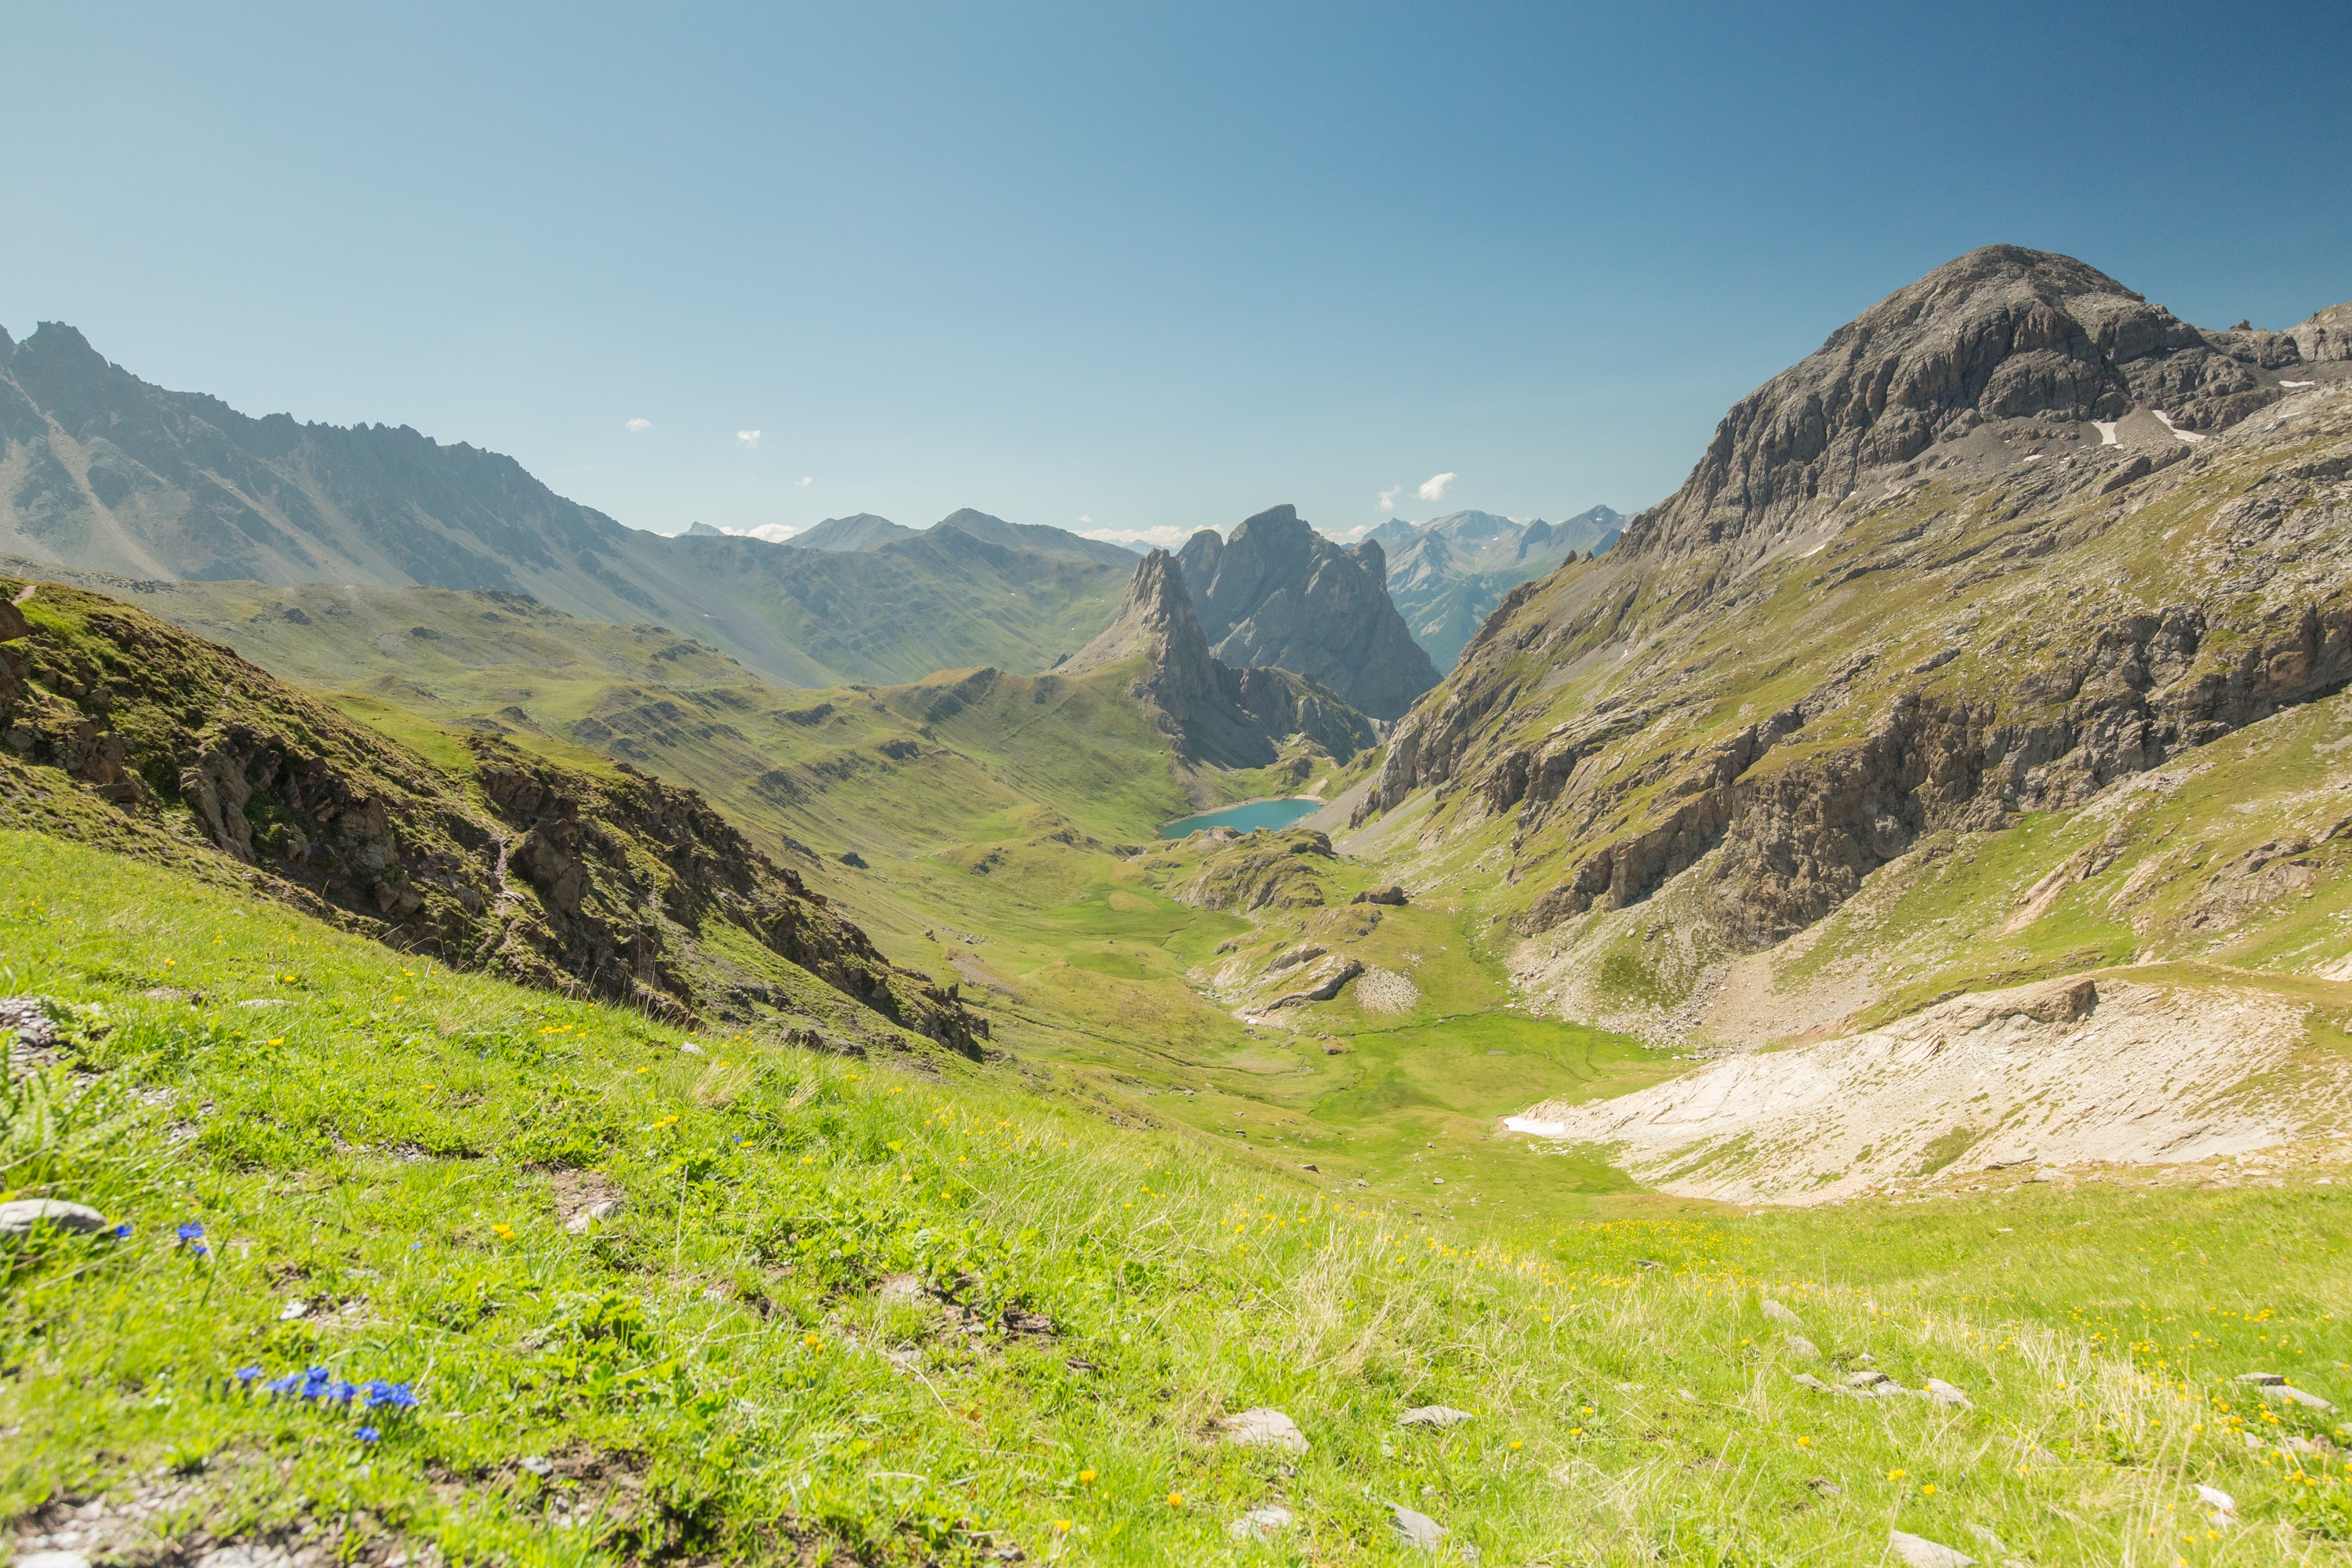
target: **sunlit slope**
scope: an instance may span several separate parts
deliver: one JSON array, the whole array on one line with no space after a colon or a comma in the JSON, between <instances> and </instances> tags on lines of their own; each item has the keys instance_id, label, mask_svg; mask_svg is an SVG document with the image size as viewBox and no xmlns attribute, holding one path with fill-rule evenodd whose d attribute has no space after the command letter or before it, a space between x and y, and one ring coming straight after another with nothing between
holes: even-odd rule
<instances>
[{"instance_id":1,"label":"sunlit slope","mask_svg":"<svg viewBox=\"0 0 2352 1568\"><path fill-rule=\"evenodd\" d=\"M124 1233L11 1238L0 1496L20 1553L47 1546L104 1560L305 1538L360 1561L757 1559L877 1563L1084 1562L1419 1561L1389 1522L1402 1502L1490 1561L1832 1560L1879 1553L1893 1529L2042 1563L2344 1562L2349 1514L2328 1413L2254 1394L2236 1374L2263 1369L2325 1397L2345 1398L2341 1195L2307 1179L2230 1192L2013 1189L1927 1208L1496 1229L1390 1224L1182 1135L1108 1123L1042 1074L1012 1091L951 1058L913 1072L676 1027L405 959L247 896L34 836L0 833L0 940L16 989L47 995L63 1026L0 1101L0 1150L13 1194L84 1203ZM1797 1383L1864 1368L1910 1389L1941 1379L1969 1401L1842 1398ZM1255 1406L1285 1411L1308 1446L1295 1453L1219 1441L1223 1419ZM1234 1520L1276 1506L1272 1550L1234 1541ZM1401 1426L1406 1410L1441 1404L1469 1417L1453 1426ZM2234 1517L2209 1527L2192 1482L2225 1489Z\"/></svg>"},{"instance_id":2,"label":"sunlit slope","mask_svg":"<svg viewBox=\"0 0 2352 1568\"><path fill-rule=\"evenodd\" d=\"M1359 846L1459 885L1529 942L1519 959L1529 984L1598 1006L1596 984L1622 994L1596 1016L1679 1035L1728 963L1803 931L1907 857L1937 858L1938 835L2008 832L2040 815L2099 806L2100 835L2168 793L2139 794L2138 776L2206 779L2181 797L2200 806L2128 899L2067 902L2064 856L2034 862L2024 887L2055 877L2031 919L2004 910L1990 931L2032 950L2016 963L1972 960L1981 977L2042 970L2070 950L2085 964L2145 952L2225 951L2317 973L2352 952L2291 911L2309 889L2297 880L2273 949L2221 937L2269 921L2260 879L2231 872L2229 921L2179 913L2202 895L2180 879L2228 842L2236 856L2300 835L2309 875L2328 826L2246 768L2231 773L2223 736L2335 691L2346 674L2343 461L2352 433L2352 395L2325 387L2293 396L2157 470L2077 456L1943 479L1931 460L1897 483L1842 501L1821 530L1748 566L1624 550L1564 569L1514 595L1448 680L1400 728ZM2288 748L2315 788L2333 763L2310 738ZM1948 937L1904 926L1895 940L1936 944Z\"/></svg>"}]
</instances>

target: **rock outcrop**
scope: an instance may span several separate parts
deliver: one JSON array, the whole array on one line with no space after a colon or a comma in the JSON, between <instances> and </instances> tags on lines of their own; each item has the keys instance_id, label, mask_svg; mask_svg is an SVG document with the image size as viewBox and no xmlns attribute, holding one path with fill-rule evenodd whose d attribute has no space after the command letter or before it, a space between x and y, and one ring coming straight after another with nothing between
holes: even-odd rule
<instances>
[{"instance_id":1,"label":"rock outcrop","mask_svg":"<svg viewBox=\"0 0 2352 1568\"><path fill-rule=\"evenodd\" d=\"M235 873L237 880L395 946L530 984L625 1001L661 1016L752 1016L754 1003L793 1010L787 986L727 955L761 949L895 1023L970 1055L986 1026L925 975L898 968L792 870L772 863L693 791L665 784L625 765L603 777L556 765L491 736L468 737L469 768L456 773L288 686L234 654L95 593L0 577L0 599L32 588L36 601L1 616L0 679L0 824L87 838L104 847ZM60 809L60 791L89 803L83 810Z\"/></svg>"},{"instance_id":2,"label":"rock outcrop","mask_svg":"<svg viewBox=\"0 0 2352 1568\"><path fill-rule=\"evenodd\" d=\"M1076 675L1132 660L1140 662L1129 692L1154 710L1183 763L1254 768L1275 763L1284 742L1298 734L1342 763L1377 741L1371 725L1336 692L1285 668L1231 668L1213 656L1175 556L1155 549L1139 565L1111 625L1086 648L1056 667L1055 674Z\"/></svg>"},{"instance_id":3,"label":"rock outcrop","mask_svg":"<svg viewBox=\"0 0 2352 1568\"><path fill-rule=\"evenodd\" d=\"M1993 421L2026 419L2065 425L2118 421L2135 409L2161 410L2171 426L2198 433L2222 429L2283 395L2278 381L2303 359L2298 335L2242 329L2221 333L2199 329L2072 257L1993 245L1962 257L1884 300L1832 335L1821 349L1732 406L1697 467L1675 496L1626 525L1622 551L1681 554L1714 544L1742 564L1853 492L1872 471L1894 468ZM2343 329L2305 323L2315 344L2341 342Z\"/></svg>"},{"instance_id":4,"label":"rock outcrop","mask_svg":"<svg viewBox=\"0 0 2352 1568\"><path fill-rule=\"evenodd\" d=\"M1234 668L1276 667L1320 682L1363 713L1383 720L1396 719L1438 680L1429 656L1416 644L1387 591L1385 553L1374 540L1347 549L1324 539L1285 504L1248 518L1225 538L1208 529L1193 534L1177 558L1212 656Z\"/></svg>"},{"instance_id":5,"label":"rock outcrop","mask_svg":"<svg viewBox=\"0 0 2352 1568\"><path fill-rule=\"evenodd\" d=\"M2070 811L2227 735L2352 684L2352 361L2306 359L2295 334L2196 329L2070 258L1996 247L1970 254L1883 302L1731 412L1681 491L1630 524L1616 549L1512 590L1444 682L1398 724L1354 821L1362 827L1423 790L1438 797L1415 833L1430 847L1457 834L1493 834L1509 858L1505 886L1471 889L1531 943L1522 983L1559 976L1586 1007L1612 984L1649 1033L1675 1038L1696 977L1811 928L1932 835L2000 832L2031 814ZM2324 350L2333 311L2296 330ZM1673 890L1668 909L1639 919L1632 908ZM2258 895L2284 874L2251 873Z\"/></svg>"}]
</instances>

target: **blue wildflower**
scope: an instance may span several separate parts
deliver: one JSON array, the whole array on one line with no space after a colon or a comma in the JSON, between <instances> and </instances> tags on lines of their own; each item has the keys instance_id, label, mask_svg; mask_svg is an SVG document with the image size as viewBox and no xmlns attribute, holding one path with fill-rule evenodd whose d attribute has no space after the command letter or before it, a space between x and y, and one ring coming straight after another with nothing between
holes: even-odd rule
<instances>
[{"instance_id":1,"label":"blue wildflower","mask_svg":"<svg viewBox=\"0 0 2352 1568\"><path fill-rule=\"evenodd\" d=\"M264 1368L256 1365L238 1369L233 1373L239 1383L249 1386L254 1380L261 1376Z\"/></svg>"},{"instance_id":2,"label":"blue wildflower","mask_svg":"<svg viewBox=\"0 0 2352 1568\"><path fill-rule=\"evenodd\" d=\"M201 1222L192 1221L184 1223L177 1226L175 1235L183 1242L197 1241L205 1236L205 1227Z\"/></svg>"},{"instance_id":3,"label":"blue wildflower","mask_svg":"<svg viewBox=\"0 0 2352 1568\"><path fill-rule=\"evenodd\" d=\"M373 1444L379 1441L381 1434L377 1428L371 1426L362 1426L356 1429L355 1435L358 1440L363 1444Z\"/></svg>"},{"instance_id":4,"label":"blue wildflower","mask_svg":"<svg viewBox=\"0 0 2352 1568\"><path fill-rule=\"evenodd\" d=\"M410 1385L376 1379L365 1384L362 1393L362 1405L367 1408L387 1406L407 1408L415 1406L417 1401Z\"/></svg>"},{"instance_id":5,"label":"blue wildflower","mask_svg":"<svg viewBox=\"0 0 2352 1568\"><path fill-rule=\"evenodd\" d=\"M119 1224L112 1228L110 1234L118 1240L130 1238L133 1234L133 1226L129 1222Z\"/></svg>"}]
</instances>

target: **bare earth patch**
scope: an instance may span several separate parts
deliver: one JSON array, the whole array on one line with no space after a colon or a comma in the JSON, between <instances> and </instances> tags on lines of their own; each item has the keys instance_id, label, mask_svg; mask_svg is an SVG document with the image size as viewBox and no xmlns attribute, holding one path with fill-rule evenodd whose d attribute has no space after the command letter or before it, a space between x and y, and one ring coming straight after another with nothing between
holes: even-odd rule
<instances>
[{"instance_id":1,"label":"bare earth patch","mask_svg":"<svg viewBox=\"0 0 2352 1568\"><path fill-rule=\"evenodd\" d=\"M2304 1006L2252 990L2170 987L2105 978L2056 981L1960 997L1869 1032L1772 1054L1741 1055L1621 1099L1576 1106L1547 1101L1504 1121L1508 1130L1565 1143L1604 1146L1630 1174L1667 1193L1738 1202L1817 1203L1848 1197L1898 1179L2027 1163L2184 1163L2271 1146L2298 1134L2302 1121L2241 1093L2251 1079L2282 1066L2304 1041Z\"/></svg>"},{"instance_id":2,"label":"bare earth patch","mask_svg":"<svg viewBox=\"0 0 2352 1568\"><path fill-rule=\"evenodd\" d=\"M1410 978L1403 974L1377 966L1369 966L1355 982L1354 994L1359 1005L1367 1013L1402 1014L1411 1012L1421 1001L1421 993Z\"/></svg>"}]
</instances>

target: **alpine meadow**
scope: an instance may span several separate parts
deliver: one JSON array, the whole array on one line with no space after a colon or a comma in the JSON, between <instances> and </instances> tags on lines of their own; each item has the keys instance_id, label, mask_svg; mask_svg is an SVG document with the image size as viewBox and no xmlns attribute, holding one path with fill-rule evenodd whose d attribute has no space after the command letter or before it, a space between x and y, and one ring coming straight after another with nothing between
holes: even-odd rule
<instances>
[{"instance_id":1,"label":"alpine meadow","mask_svg":"<svg viewBox=\"0 0 2352 1568\"><path fill-rule=\"evenodd\" d=\"M219 198L260 223L250 178L299 167L330 228L378 201L428 239L337 228L354 278L407 257L405 338L360 292L279 289L306 331L221 358L215 386L304 374L315 406L446 393L530 461L408 426L262 416L142 378L204 359L102 300L298 241L160 206L133 270L95 270L70 224L34 236L0 306L86 311L0 336L0 1518L15 1568L975 1568L983 1563L2352 1568L2352 309L2342 279L2263 328L2187 320L2239 267L2135 246L2137 197L1977 189L1995 149L1955 150L1875 216L1668 255L1666 195L1699 212L1726 187L1656 147L1624 153L1658 187L1585 186L1605 225L1539 231L1559 280L1521 280L1517 251L1346 228L1353 180L1456 154L1480 204L1601 164L1531 131L1586 77L1615 137L1664 138L1636 89L1733 147L1769 126L1877 190L1884 168L1763 93L1725 33L1679 78L1648 58L1665 25L1466 17L1465 37L1200 15L1197 38L1100 16L1046 45L1025 19L738 16L744 37L553 29L611 127L595 164L553 144L577 110L530 67L484 155L526 177L487 241L467 145L417 124L439 194L353 153L324 185L286 104L193 100L152 47L221 70L247 18L209 41L135 8L127 70L222 158ZM372 30L339 43L350 125L390 82L470 125L504 89ZM1885 122L1859 85L1932 58L1948 35L1910 17L1805 68L1814 95ZM773 166L724 188L680 163L650 195L645 147L791 125ZM1401 86L1404 40L1492 68L1493 124L1458 125ZM2221 132L2254 192L2342 190L2342 155ZM604 246L676 295L618 332L590 326ZM644 384L585 458L541 422L620 376ZM1923 214L2106 240L2115 257L1945 237ZM1982 92L2084 126L2037 65L2013 83L1967 45ZM1414 420L1461 456L1357 460ZM1531 437L1523 340L1563 388ZM1421 333L1407 370L1333 345ZM1671 321L1650 304L1698 270L1709 302ZM2243 261L2253 306L2313 285ZM128 144L30 144L87 173ZM1726 12L1761 76L1799 68ZM326 58L309 30L268 46L278 67ZM529 58L495 13L467 48ZM1299 98L1244 55L1263 45L1300 69ZM86 50L81 24L41 16L45 51ZM1614 310L1657 344L1599 353ZM1680 445L1637 507L1655 426ZM2158 273L2181 315L2100 268ZM740 250L774 284L730 293Z\"/></svg>"}]
</instances>

